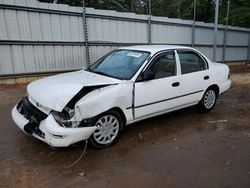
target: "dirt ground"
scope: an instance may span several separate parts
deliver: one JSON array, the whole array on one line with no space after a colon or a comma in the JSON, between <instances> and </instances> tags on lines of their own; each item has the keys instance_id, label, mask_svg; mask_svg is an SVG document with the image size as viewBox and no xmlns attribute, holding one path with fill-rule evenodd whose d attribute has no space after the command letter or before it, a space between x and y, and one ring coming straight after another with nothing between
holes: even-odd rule
<instances>
[{"instance_id":1,"label":"dirt ground","mask_svg":"<svg viewBox=\"0 0 250 188\"><path fill-rule=\"evenodd\" d=\"M127 187L209 187L233 187L246 188L250 187L250 71L250 67L232 68L233 87L219 98L216 106L211 112L204 114L198 113L194 107L189 108L143 121L127 127L116 144L106 150L97 150L89 148L83 158L74 167L67 167L78 158L83 150L82 145L61 149L55 149L29 136L24 135L14 124L11 118L10 112L15 103L26 93L24 86L11 88L1 87L0 92L0 117L1 121L0 142L0 187Z\"/></svg>"}]
</instances>

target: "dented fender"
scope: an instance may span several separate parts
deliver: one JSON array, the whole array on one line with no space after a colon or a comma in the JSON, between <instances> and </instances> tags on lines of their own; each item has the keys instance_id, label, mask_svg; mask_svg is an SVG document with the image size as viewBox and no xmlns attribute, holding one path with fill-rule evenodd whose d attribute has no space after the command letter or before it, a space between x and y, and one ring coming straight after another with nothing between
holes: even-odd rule
<instances>
[{"instance_id":1,"label":"dented fender","mask_svg":"<svg viewBox=\"0 0 250 188\"><path fill-rule=\"evenodd\" d=\"M117 107L121 109L124 113L125 115L126 108L132 106L132 98L133 82L131 81L123 81L122 83L114 85L107 86L93 91L85 96L76 103L75 108L76 113L78 112L82 118L83 119L88 119L96 116L112 108Z\"/></svg>"}]
</instances>

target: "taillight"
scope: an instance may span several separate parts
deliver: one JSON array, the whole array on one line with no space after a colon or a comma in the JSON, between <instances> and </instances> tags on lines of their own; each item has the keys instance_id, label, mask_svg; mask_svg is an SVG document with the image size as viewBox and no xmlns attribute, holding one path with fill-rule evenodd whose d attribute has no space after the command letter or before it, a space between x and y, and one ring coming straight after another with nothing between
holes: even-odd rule
<instances>
[{"instance_id":1,"label":"taillight","mask_svg":"<svg viewBox=\"0 0 250 188\"><path fill-rule=\"evenodd\" d=\"M228 75L228 80L229 80L231 75L229 70Z\"/></svg>"}]
</instances>

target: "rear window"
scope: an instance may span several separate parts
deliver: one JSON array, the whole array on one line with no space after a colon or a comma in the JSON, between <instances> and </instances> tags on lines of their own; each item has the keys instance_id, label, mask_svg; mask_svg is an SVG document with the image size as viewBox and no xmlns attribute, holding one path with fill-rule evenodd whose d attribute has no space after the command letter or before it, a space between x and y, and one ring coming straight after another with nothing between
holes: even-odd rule
<instances>
[{"instance_id":1,"label":"rear window","mask_svg":"<svg viewBox=\"0 0 250 188\"><path fill-rule=\"evenodd\" d=\"M202 58L196 53L192 51L178 51L179 60L180 60L181 69L181 73L184 74L205 70L207 69L206 63L204 59Z\"/></svg>"}]
</instances>

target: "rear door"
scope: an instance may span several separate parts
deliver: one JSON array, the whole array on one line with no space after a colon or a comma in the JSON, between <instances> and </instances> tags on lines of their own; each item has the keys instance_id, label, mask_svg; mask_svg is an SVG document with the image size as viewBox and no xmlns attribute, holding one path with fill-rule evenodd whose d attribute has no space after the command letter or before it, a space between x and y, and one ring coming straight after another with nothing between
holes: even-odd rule
<instances>
[{"instance_id":1,"label":"rear door","mask_svg":"<svg viewBox=\"0 0 250 188\"><path fill-rule=\"evenodd\" d=\"M135 82L135 98L134 105L135 115L135 119L142 118L146 116L156 114L168 110L170 110L178 105L177 101L179 100L174 98L179 95L180 91L180 78L178 74L179 67L177 69L176 56L177 56L174 50L162 52L153 59L148 67L145 71L149 71L154 72L155 78L147 81L139 77L139 81Z\"/></svg>"},{"instance_id":2,"label":"rear door","mask_svg":"<svg viewBox=\"0 0 250 188\"><path fill-rule=\"evenodd\" d=\"M178 55L178 60L180 64L181 70L180 80L181 86L180 94L182 97L180 98L183 105L198 103L201 99L205 90L207 89L210 84L210 76L208 68L208 64L204 58L198 53L194 51L190 50L179 50L177 51Z\"/></svg>"}]
</instances>

